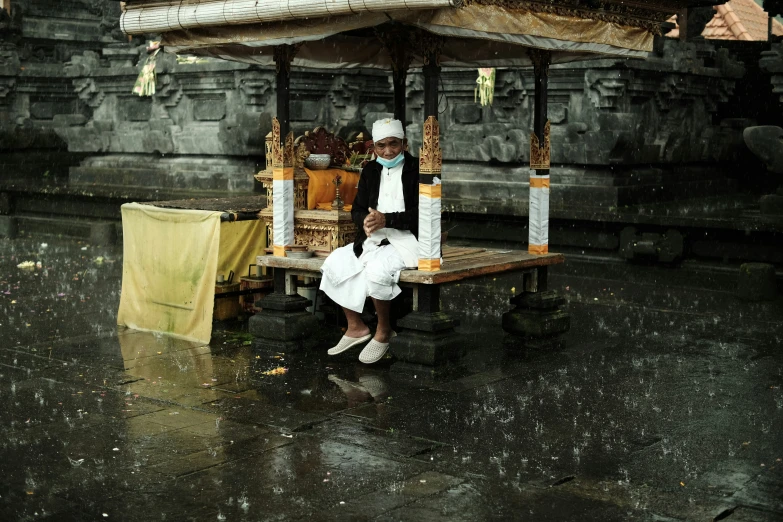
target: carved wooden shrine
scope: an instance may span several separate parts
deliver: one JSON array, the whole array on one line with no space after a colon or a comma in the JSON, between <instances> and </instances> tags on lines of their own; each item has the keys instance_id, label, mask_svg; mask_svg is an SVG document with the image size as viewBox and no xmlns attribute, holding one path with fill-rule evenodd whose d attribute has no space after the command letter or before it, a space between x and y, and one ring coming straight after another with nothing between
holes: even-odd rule
<instances>
[{"instance_id":1,"label":"carved wooden shrine","mask_svg":"<svg viewBox=\"0 0 783 522\"><path fill-rule=\"evenodd\" d=\"M307 131L293 141L294 202L294 244L305 246L318 253L327 254L340 247L353 242L356 234L356 227L351 218L350 211L334 209L330 210L307 209L308 190L310 179L305 169L305 160L312 154L331 154L333 167L342 167L353 154L366 155L371 149L372 142L364 140L364 135L360 132L351 143L317 126L313 131ZM273 210L274 191L273 186L273 170L274 130L266 136L266 147L267 153L266 168L254 176L267 191L269 206L258 215L264 221L269 246L274 244Z\"/></svg>"}]
</instances>

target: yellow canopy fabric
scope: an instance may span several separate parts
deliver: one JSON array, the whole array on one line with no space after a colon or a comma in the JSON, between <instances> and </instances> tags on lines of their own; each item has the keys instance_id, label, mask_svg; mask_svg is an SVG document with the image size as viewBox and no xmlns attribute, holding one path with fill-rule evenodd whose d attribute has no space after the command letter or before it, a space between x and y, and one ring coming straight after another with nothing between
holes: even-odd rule
<instances>
[{"instance_id":1,"label":"yellow canopy fabric","mask_svg":"<svg viewBox=\"0 0 783 522\"><path fill-rule=\"evenodd\" d=\"M356 36L359 30L379 26L392 21L422 29L445 38L439 59L442 66L467 67L518 67L532 65L524 48L536 48L552 51L552 64L592 58L599 54L642 58L652 49L654 35L649 29L613 22L505 6L472 4L457 8L427 9L414 11L366 12L353 15L244 25L228 25L163 33L163 44L168 51L203 55L261 65L273 65L273 47L282 44L298 44L299 48L292 62L295 66L325 68L391 68L390 58L378 39ZM421 56L413 58L412 67L422 66Z\"/></svg>"},{"instance_id":2,"label":"yellow canopy fabric","mask_svg":"<svg viewBox=\"0 0 783 522\"><path fill-rule=\"evenodd\" d=\"M239 276L245 272L265 245L262 222L250 221L220 224L220 212L161 208L134 203L122 205L124 254L122 290L117 324L138 330L164 333L189 340L208 343L211 336L216 275L221 272L226 276L231 269Z\"/></svg>"}]
</instances>

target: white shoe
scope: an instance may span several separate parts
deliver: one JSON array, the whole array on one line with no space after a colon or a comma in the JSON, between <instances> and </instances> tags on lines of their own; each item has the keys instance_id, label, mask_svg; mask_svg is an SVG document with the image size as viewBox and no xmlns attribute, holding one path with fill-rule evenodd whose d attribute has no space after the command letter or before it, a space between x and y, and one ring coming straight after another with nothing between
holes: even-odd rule
<instances>
[{"instance_id":1,"label":"white shoe","mask_svg":"<svg viewBox=\"0 0 783 522\"><path fill-rule=\"evenodd\" d=\"M344 336L341 339L338 344L328 350L327 353L330 355L336 355L341 353L353 347L363 343L370 339L373 336L369 333L359 338L355 338Z\"/></svg>"},{"instance_id":2,"label":"white shoe","mask_svg":"<svg viewBox=\"0 0 783 522\"><path fill-rule=\"evenodd\" d=\"M372 339L362 351L359 356L360 363L371 364L377 362L383 358L389 347L389 343L382 343ZM397 336L396 332L392 331L390 338Z\"/></svg>"}]
</instances>

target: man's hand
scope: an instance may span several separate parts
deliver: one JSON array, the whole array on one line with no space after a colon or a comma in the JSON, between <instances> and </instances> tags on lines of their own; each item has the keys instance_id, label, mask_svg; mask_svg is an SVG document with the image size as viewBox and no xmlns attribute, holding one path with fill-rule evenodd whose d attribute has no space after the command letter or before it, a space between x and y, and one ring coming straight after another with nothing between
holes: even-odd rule
<instances>
[{"instance_id":1,"label":"man's hand","mask_svg":"<svg viewBox=\"0 0 783 522\"><path fill-rule=\"evenodd\" d=\"M365 232L368 237L374 232L380 229L385 227L386 223L386 219L384 214L374 209L370 208L369 211L371 212L366 217L364 221L363 226Z\"/></svg>"}]
</instances>

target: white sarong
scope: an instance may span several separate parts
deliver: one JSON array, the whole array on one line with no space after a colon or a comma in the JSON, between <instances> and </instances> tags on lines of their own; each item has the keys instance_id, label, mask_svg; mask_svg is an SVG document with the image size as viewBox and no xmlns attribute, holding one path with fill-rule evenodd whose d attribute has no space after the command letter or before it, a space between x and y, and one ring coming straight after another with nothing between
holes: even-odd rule
<instances>
[{"instance_id":1,"label":"white sarong","mask_svg":"<svg viewBox=\"0 0 783 522\"><path fill-rule=\"evenodd\" d=\"M388 301L399 295L401 291L398 285L400 273L405 267L404 260L392 245L376 246L365 241L365 249L360 257L356 259L352 244L337 249L331 253L322 266L321 271L323 275L320 287L334 302L345 308L361 314L367 297Z\"/></svg>"}]
</instances>

